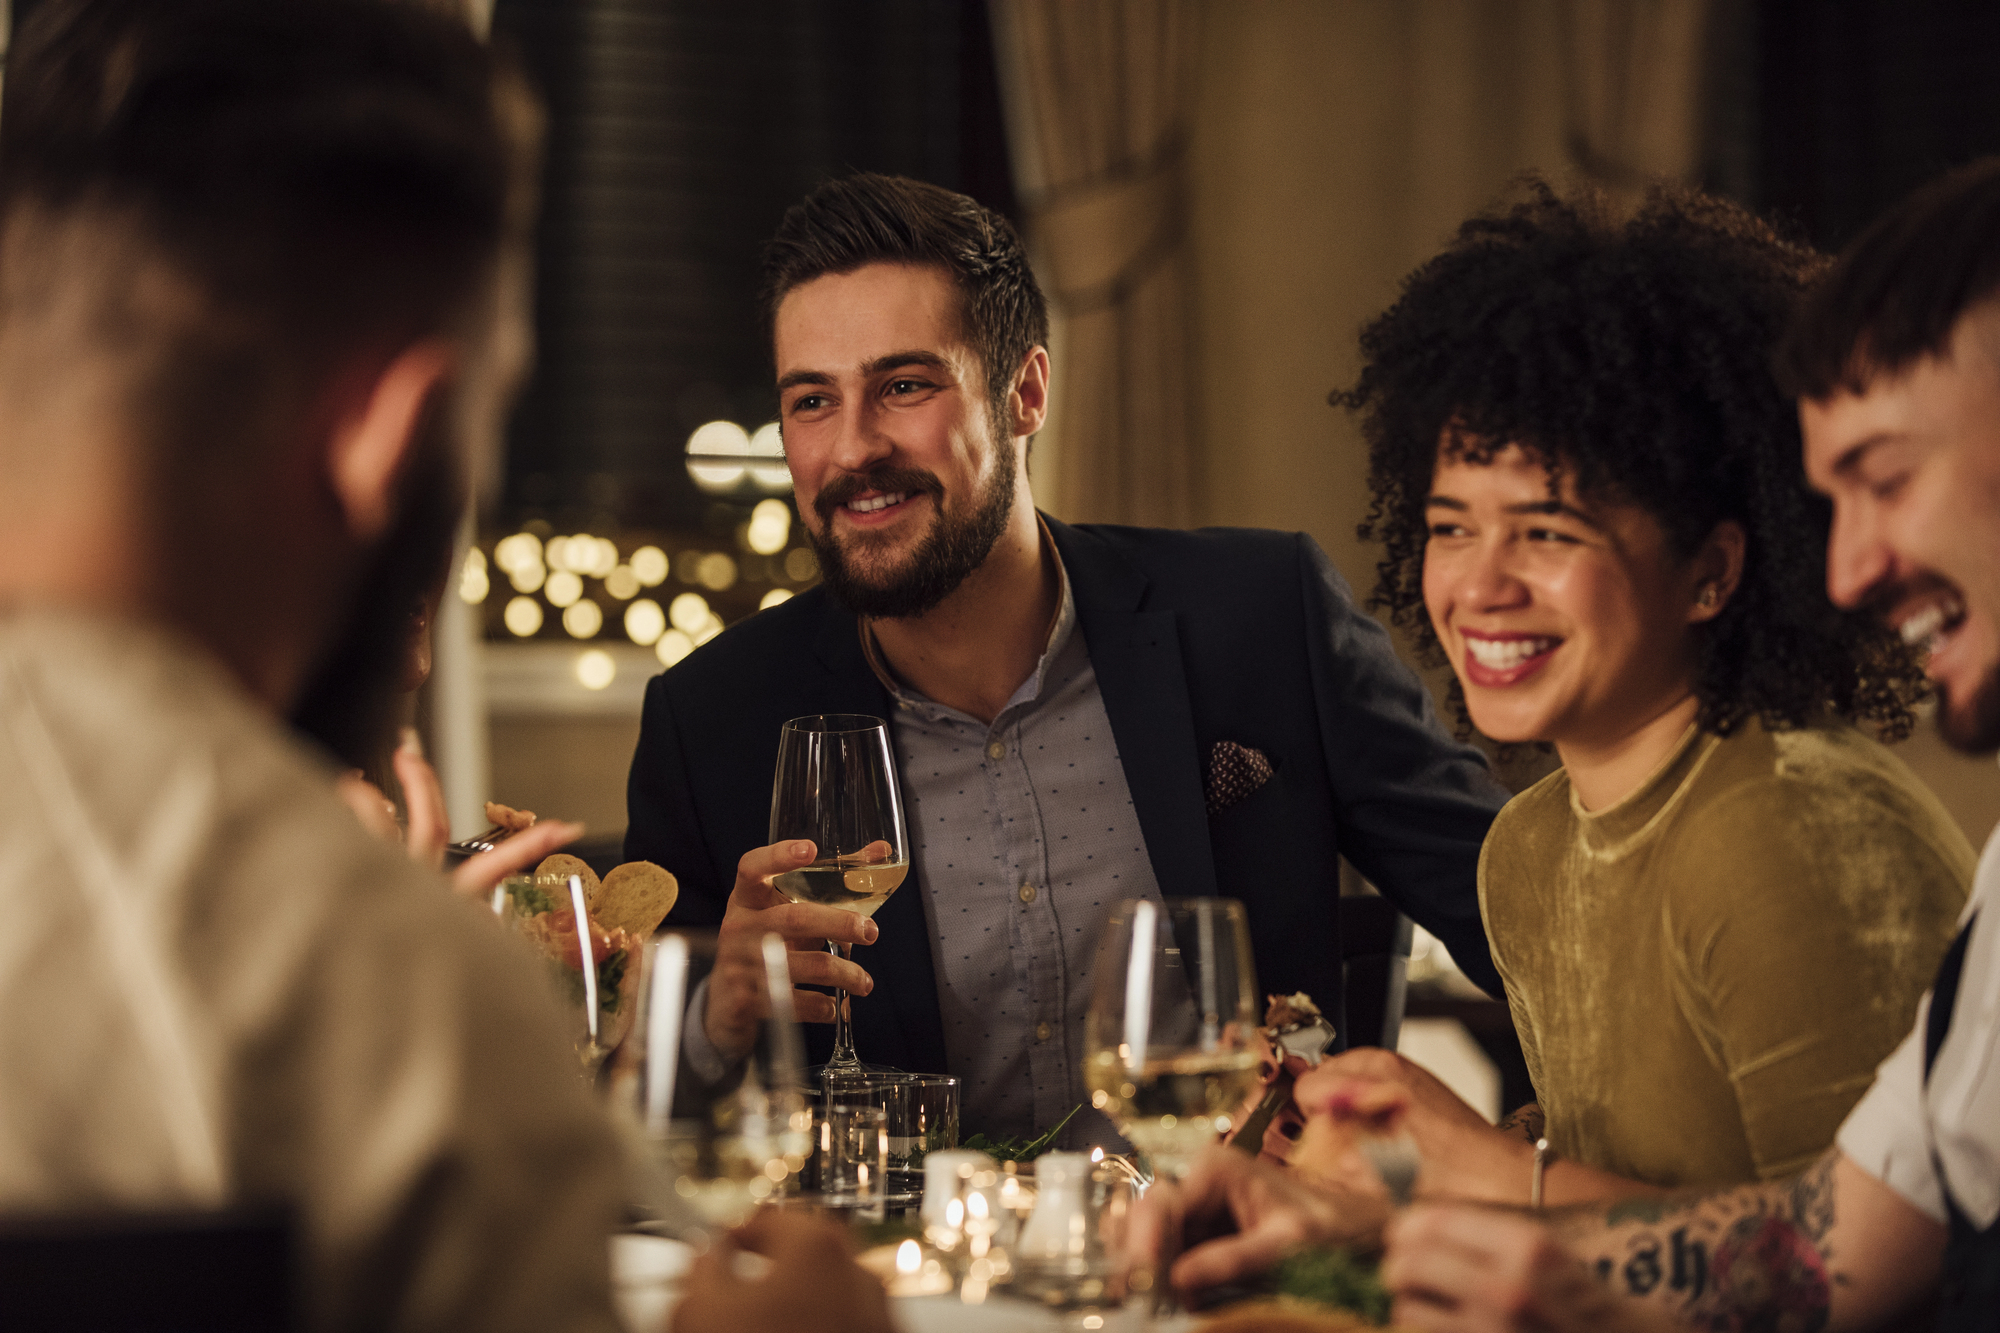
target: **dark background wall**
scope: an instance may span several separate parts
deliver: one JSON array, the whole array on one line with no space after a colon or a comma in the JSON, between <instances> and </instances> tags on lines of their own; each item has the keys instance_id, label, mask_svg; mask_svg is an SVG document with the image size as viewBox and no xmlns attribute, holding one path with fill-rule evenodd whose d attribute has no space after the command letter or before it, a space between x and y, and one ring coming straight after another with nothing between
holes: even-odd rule
<instances>
[{"instance_id":1,"label":"dark background wall","mask_svg":"<svg viewBox=\"0 0 2000 1333\"><path fill-rule=\"evenodd\" d=\"M970 193L1005 212L1014 209L985 3L930 0L497 0L493 30L519 52L548 99L550 132L540 253L538 370L512 425L503 524L539 517L592 531L703 526L712 503L690 484L682 459L687 434L708 419L731 419L752 430L775 415L757 295L757 253L787 207L823 180L860 169L911 175Z\"/></svg>"}]
</instances>

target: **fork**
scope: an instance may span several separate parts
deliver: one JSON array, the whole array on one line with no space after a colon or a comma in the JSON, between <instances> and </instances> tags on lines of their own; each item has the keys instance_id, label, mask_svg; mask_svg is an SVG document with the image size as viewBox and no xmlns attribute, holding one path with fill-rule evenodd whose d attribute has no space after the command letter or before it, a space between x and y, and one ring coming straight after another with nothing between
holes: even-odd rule
<instances>
[{"instance_id":1,"label":"fork","mask_svg":"<svg viewBox=\"0 0 2000 1333\"><path fill-rule=\"evenodd\" d=\"M504 826L497 825L484 833L445 845L444 851L448 860L461 861L493 849L512 832Z\"/></svg>"}]
</instances>

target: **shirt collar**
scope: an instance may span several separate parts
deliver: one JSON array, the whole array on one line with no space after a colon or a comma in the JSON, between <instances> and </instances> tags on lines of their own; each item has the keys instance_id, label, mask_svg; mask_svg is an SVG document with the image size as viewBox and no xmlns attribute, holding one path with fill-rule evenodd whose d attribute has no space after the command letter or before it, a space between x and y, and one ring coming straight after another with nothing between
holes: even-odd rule
<instances>
[{"instance_id":1,"label":"shirt collar","mask_svg":"<svg viewBox=\"0 0 2000 1333\"><path fill-rule=\"evenodd\" d=\"M1042 550L1055 564L1059 585L1058 605L1047 632L1044 650L1029 678L1023 682L1001 711L1001 715L1039 697L1046 672L1074 635L1077 619L1070 583L1059 551L1040 512L1036 515ZM956 711L937 704L898 679L882 654L868 618L856 617L862 650L870 667L893 699L904 708L923 706L928 710L956 715Z\"/></svg>"}]
</instances>

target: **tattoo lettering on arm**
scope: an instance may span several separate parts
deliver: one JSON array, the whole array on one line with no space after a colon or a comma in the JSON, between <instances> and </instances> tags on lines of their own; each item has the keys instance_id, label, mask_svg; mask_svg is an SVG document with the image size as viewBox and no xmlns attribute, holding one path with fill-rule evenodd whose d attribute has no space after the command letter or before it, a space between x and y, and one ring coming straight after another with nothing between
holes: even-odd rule
<instances>
[{"instance_id":1,"label":"tattoo lettering on arm","mask_svg":"<svg viewBox=\"0 0 2000 1333\"><path fill-rule=\"evenodd\" d=\"M1840 1282L1828 1241L1835 1220L1834 1153L1829 1153L1798 1178L1719 1192L1637 1197L1604 1207L1567 1209L1552 1219L1569 1247L1586 1257L1599 1280L1622 1295L1662 1307L1689 1324L1721 1333L1815 1333L1827 1326L1834 1284Z\"/></svg>"},{"instance_id":2,"label":"tattoo lettering on arm","mask_svg":"<svg viewBox=\"0 0 2000 1333\"><path fill-rule=\"evenodd\" d=\"M1531 1102L1523 1105L1499 1121L1495 1127L1504 1132L1523 1138L1531 1144L1544 1137L1546 1132L1545 1118L1539 1104Z\"/></svg>"}]
</instances>

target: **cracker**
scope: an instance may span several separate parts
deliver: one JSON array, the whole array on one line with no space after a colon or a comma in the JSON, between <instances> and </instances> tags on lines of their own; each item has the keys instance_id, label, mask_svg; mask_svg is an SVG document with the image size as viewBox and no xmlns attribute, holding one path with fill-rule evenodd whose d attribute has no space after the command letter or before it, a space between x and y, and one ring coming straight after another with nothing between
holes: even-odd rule
<instances>
[{"instance_id":1,"label":"cracker","mask_svg":"<svg viewBox=\"0 0 2000 1333\"><path fill-rule=\"evenodd\" d=\"M591 913L606 931L622 928L638 939L648 938L659 926L677 900L678 886L675 877L658 865L644 861L620 864L605 877L600 891L591 901Z\"/></svg>"},{"instance_id":2,"label":"cracker","mask_svg":"<svg viewBox=\"0 0 2000 1333\"><path fill-rule=\"evenodd\" d=\"M568 854L557 853L546 858L535 868L536 877L550 876L557 877L566 883L570 876L581 877L587 908L593 903L600 887L599 877L582 859Z\"/></svg>"}]
</instances>

